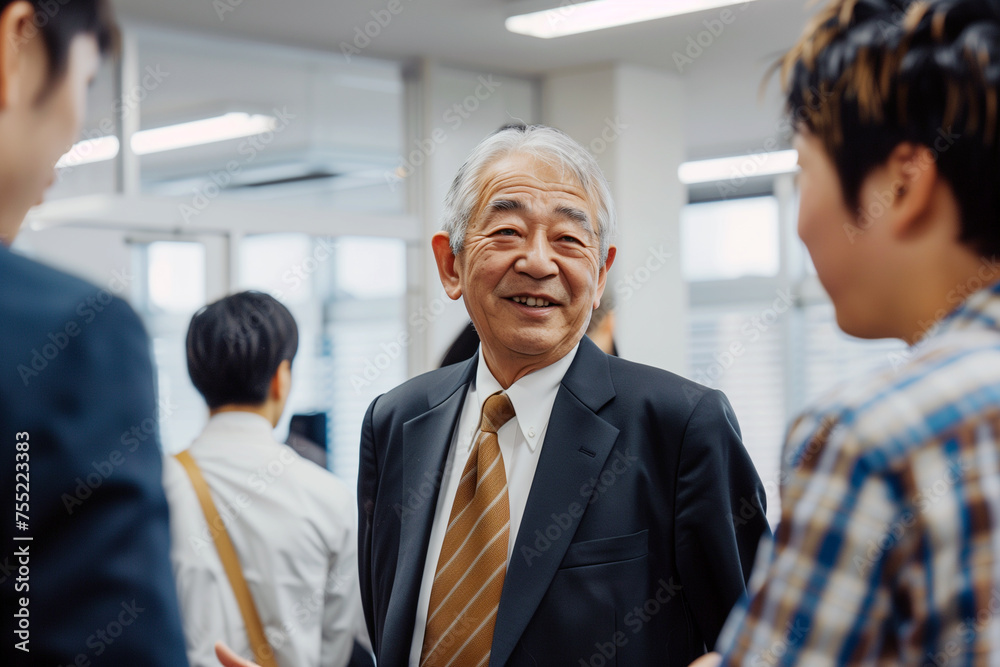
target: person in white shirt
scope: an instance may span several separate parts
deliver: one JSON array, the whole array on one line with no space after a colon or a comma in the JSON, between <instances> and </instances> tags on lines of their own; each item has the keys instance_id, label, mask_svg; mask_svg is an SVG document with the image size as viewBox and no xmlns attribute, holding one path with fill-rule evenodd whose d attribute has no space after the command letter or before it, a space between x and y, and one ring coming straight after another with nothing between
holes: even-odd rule
<instances>
[{"instance_id":1,"label":"person in white shirt","mask_svg":"<svg viewBox=\"0 0 1000 667\"><path fill-rule=\"evenodd\" d=\"M204 477L231 540L279 667L340 667L349 663L362 618L357 569L357 522L352 491L336 477L275 440L272 432L283 412L291 387L291 364L299 343L295 319L281 303L260 292L243 292L226 297L200 310L192 319L187 336L187 354L190 377L210 408L210 421L188 450ZM244 656L252 656L247 630L189 476L178 461L169 456L164 465L164 484L170 508L171 558L179 596L188 656L192 667L218 666L213 647L220 639Z\"/></svg>"}]
</instances>

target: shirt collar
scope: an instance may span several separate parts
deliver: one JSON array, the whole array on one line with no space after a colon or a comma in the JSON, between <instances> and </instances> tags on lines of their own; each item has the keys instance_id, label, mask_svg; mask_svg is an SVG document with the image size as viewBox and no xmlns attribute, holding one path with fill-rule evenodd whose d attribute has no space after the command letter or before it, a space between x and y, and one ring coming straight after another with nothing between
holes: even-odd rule
<instances>
[{"instance_id":1,"label":"shirt collar","mask_svg":"<svg viewBox=\"0 0 1000 667\"><path fill-rule=\"evenodd\" d=\"M535 450L547 424L555 398L562 380L576 356L579 346L579 342L570 352L552 364L528 374L513 383L506 391L515 411L517 423L531 451ZM486 399L503 388L491 373L485 361L480 346L475 389L480 415Z\"/></svg>"},{"instance_id":2,"label":"shirt collar","mask_svg":"<svg viewBox=\"0 0 1000 667\"><path fill-rule=\"evenodd\" d=\"M235 430L250 436L266 438L270 441L274 440L273 433L274 429L269 421L260 415L251 412L239 411L218 413L210 418L203 431L202 436L213 436L220 433L230 438Z\"/></svg>"}]
</instances>

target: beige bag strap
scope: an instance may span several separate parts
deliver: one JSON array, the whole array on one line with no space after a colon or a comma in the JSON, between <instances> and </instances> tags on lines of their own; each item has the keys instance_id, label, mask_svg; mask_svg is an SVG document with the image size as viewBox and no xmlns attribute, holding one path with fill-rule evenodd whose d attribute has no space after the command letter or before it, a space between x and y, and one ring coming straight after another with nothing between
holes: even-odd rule
<instances>
[{"instance_id":1,"label":"beige bag strap","mask_svg":"<svg viewBox=\"0 0 1000 667\"><path fill-rule=\"evenodd\" d=\"M256 662L263 667L277 667L274 653L265 635L260 617L243 574L236 551L214 503L209 488L196 463L188 451L183 451L175 456L185 469L190 478L213 537L215 545L240 609Z\"/></svg>"}]
</instances>

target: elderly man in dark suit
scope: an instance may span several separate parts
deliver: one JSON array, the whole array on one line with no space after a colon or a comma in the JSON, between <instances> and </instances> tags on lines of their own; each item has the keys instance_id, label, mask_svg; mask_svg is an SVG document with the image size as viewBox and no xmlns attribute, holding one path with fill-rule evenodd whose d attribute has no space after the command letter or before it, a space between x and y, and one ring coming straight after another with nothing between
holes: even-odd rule
<instances>
[{"instance_id":1,"label":"elderly man in dark suit","mask_svg":"<svg viewBox=\"0 0 1000 667\"><path fill-rule=\"evenodd\" d=\"M8 249L26 213L53 180L55 162L78 135L88 88L114 31L105 1L63 0L57 2L0 1L0 286L0 351L0 437L5 451L0 483L5 518L0 524L0 608L4 609L0 665L146 665L177 667L187 664L170 563L167 506L161 484L161 455L157 445L156 402L148 339L135 312L109 292L13 253Z\"/></svg>"},{"instance_id":2,"label":"elderly man in dark suit","mask_svg":"<svg viewBox=\"0 0 1000 667\"><path fill-rule=\"evenodd\" d=\"M616 251L612 244L615 216L608 186L593 157L565 134L544 126L507 126L480 143L457 176L447 197L444 229L431 240L442 283L451 299L463 298L483 344L474 359L419 376L373 401L363 422L359 487L361 588L366 618L380 666L683 665L712 647L730 609L743 592L760 536L767 532L762 486L743 446L735 416L724 395L670 373L608 356L583 336L593 309L599 305Z\"/></svg>"},{"instance_id":3,"label":"elderly man in dark suit","mask_svg":"<svg viewBox=\"0 0 1000 667\"><path fill-rule=\"evenodd\" d=\"M763 487L743 447L735 415L724 395L672 374L607 355L584 336L593 309L599 305L616 251L611 242L616 220L608 186L594 158L565 134L544 126L508 126L482 141L461 169L447 196L444 228L431 241L443 285L451 299L463 298L482 343L473 359L424 374L377 398L368 409L361 433L359 563L363 607L379 666L391 667L576 667L685 665L711 648L732 606L743 593L760 537L767 532ZM223 649L224 665L249 665Z\"/></svg>"}]
</instances>

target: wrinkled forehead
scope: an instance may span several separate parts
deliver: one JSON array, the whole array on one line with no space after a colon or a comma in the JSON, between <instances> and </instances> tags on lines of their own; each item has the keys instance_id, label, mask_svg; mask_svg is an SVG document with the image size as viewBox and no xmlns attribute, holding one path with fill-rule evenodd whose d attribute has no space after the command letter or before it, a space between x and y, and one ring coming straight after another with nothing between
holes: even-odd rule
<instances>
[{"instance_id":1,"label":"wrinkled forehead","mask_svg":"<svg viewBox=\"0 0 1000 667\"><path fill-rule=\"evenodd\" d=\"M522 199L525 206L559 206L582 209L590 221L592 230L596 232L596 212L595 197L583 184L576 170L557 157L530 153L517 152L499 156L484 166L479 176L477 203L472 220L480 219L483 213L494 207L498 200Z\"/></svg>"}]
</instances>

